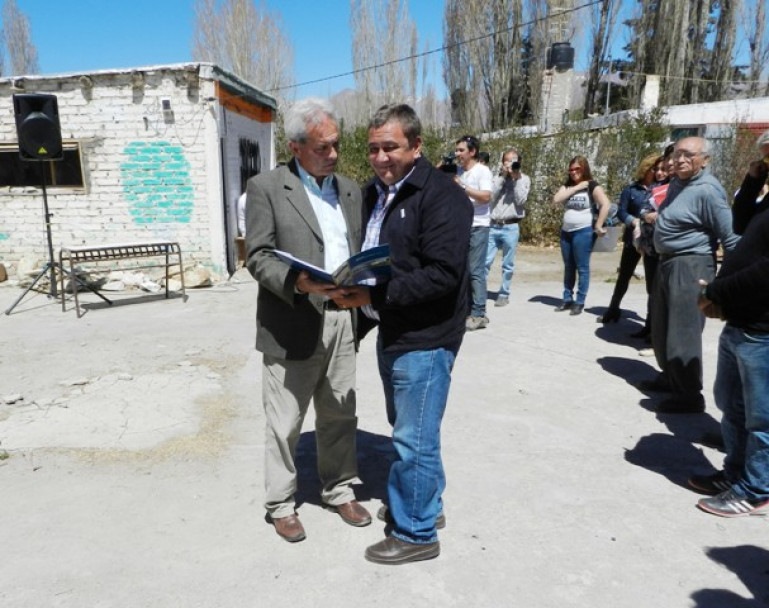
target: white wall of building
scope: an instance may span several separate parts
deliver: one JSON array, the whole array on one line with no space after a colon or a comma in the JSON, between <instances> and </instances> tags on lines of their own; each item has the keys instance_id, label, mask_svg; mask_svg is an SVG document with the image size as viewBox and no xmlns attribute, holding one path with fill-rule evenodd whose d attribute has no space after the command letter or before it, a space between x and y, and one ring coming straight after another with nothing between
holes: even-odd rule
<instances>
[{"instance_id":1,"label":"white wall of building","mask_svg":"<svg viewBox=\"0 0 769 608\"><path fill-rule=\"evenodd\" d=\"M48 188L48 202L52 217L52 233L55 252L63 246L84 245L88 246L155 240L179 241L186 265L201 262L220 274L226 271L226 239L218 112L214 83L210 78L199 79L197 64L94 73L85 76L25 77L24 89L13 88L11 79L0 80L0 144L18 145L11 95L16 92L56 94L63 141L81 145L85 182L84 189ZM40 187L0 187L0 262L12 267L20 261L43 262L47 257ZM253 133L263 141L268 160L272 149L271 125L252 121L251 131L237 120L232 130ZM171 114L163 111L163 101L170 103Z\"/></svg>"}]
</instances>

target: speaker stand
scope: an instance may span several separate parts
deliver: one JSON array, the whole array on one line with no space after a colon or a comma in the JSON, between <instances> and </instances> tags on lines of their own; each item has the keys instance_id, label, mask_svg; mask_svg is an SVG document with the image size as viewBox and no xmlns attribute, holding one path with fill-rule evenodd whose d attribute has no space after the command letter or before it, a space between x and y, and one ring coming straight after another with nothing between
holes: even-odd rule
<instances>
[{"instance_id":1,"label":"speaker stand","mask_svg":"<svg viewBox=\"0 0 769 608\"><path fill-rule=\"evenodd\" d=\"M49 210L47 198L47 184L45 166L46 161L41 159L39 162L43 199L46 234L47 238L48 260L41 271L15 302L5 311L5 315L10 315L13 310L45 275L50 272L49 298L58 298L56 272L58 271L68 276L72 280L86 288L97 295L109 304L109 300L85 282L80 279L76 274L71 273L55 261L53 249L51 226L51 214ZM65 293L61 293L61 299L65 297ZM77 285L73 284L73 288L77 290Z\"/></svg>"}]
</instances>

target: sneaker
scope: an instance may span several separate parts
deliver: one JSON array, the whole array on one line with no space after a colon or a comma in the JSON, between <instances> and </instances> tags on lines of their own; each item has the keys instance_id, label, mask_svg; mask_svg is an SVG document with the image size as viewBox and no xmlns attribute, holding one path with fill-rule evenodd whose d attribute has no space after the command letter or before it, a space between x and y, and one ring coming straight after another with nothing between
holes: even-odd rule
<instances>
[{"instance_id":1,"label":"sneaker","mask_svg":"<svg viewBox=\"0 0 769 608\"><path fill-rule=\"evenodd\" d=\"M564 301L554 309L556 312L560 312L569 311L571 310L574 303L573 301Z\"/></svg>"},{"instance_id":2,"label":"sneaker","mask_svg":"<svg viewBox=\"0 0 769 608\"><path fill-rule=\"evenodd\" d=\"M654 355L654 349L651 347L647 347L645 348L639 349L638 354L642 357L653 357Z\"/></svg>"},{"instance_id":3,"label":"sneaker","mask_svg":"<svg viewBox=\"0 0 769 608\"><path fill-rule=\"evenodd\" d=\"M476 317L472 316L467 318L466 323L466 331L473 331L485 328L488 324L488 320L484 317Z\"/></svg>"},{"instance_id":4,"label":"sneaker","mask_svg":"<svg viewBox=\"0 0 769 608\"><path fill-rule=\"evenodd\" d=\"M498 297L495 301L495 307L501 307L505 306L509 304L509 300L508 297Z\"/></svg>"},{"instance_id":5,"label":"sneaker","mask_svg":"<svg viewBox=\"0 0 769 608\"><path fill-rule=\"evenodd\" d=\"M732 484L727 479L724 471L720 471L709 475L692 475L688 480L688 484L690 488L700 493L715 496L730 489Z\"/></svg>"},{"instance_id":6,"label":"sneaker","mask_svg":"<svg viewBox=\"0 0 769 608\"><path fill-rule=\"evenodd\" d=\"M754 515L767 515L769 512L769 499L752 500L741 496L730 489L715 496L699 500L697 506L704 511L722 517L736 517Z\"/></svg>"}]
</instances>

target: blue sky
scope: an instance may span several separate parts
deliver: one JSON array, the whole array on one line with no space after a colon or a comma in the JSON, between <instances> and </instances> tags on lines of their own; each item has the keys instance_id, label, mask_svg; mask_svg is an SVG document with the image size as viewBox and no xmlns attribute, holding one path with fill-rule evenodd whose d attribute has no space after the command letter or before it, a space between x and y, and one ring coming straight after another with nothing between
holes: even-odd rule
<instances>
[{"instance_id":1,"label":"blue sky","mask_svg":"<svg viewBox=\"0 0 769 608\"><path fill-rule=\"evenodd\" d=\"M33 39L38 51L41 74L52 74L186 62L191 60L191 47L194 25L194 0L17 0L18 7L30 18ZM349 24L349 0L268 0L267 5L281 13L288 37L294 47L296 83L301 83L348 72L352 69ZM443 0L409 0L409 12L418 26L420 51L428 44L431 50L442 45ZM298 98L312 95L329 96L353 85L353 78L349 76L300 88L295 92ZM576 69L586 69L586 45L573 41L577 48ZM618 27L614 43L614 57L620 56L626 35ZM437 91L442 92L440 55L433 55ZM737 54L744 56L748 43L743 39L738 42ZM623 0L623 11L627 11L634 1ZM756 0L744 0L751 8Z\"/></svg>"},{"instance_id":2,"label":"blue sky","mask_svg":"<svg viewBox=\"0 0 769 608\"><path fill-rule=\"evenodd\" d=\"M194 27L194 0L16 0L20 9L30 19L33 41L37 47L41 74L51 74L185 62L191 60L191 46ZM352 69L349 25L349 0L269 0L268 5L279 10L294 46L296 83L348 72ZM428 40L431 49L442 45L442 14L443 0L410 0L410 12L419 29L420 50ZM298 89L297 97L316 95L328 96L353 85L352 76Z\"/></svg>"}]
</instances>

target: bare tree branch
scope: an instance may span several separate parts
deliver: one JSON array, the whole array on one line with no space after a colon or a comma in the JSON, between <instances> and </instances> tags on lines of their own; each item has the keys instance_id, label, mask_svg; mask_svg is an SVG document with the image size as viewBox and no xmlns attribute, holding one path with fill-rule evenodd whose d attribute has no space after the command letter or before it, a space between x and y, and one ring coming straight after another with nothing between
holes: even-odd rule
<instances>
[{"instance_id":1,"label":"bare tree branch","mask_svg":"<svg viewBox=\"0 0 769 608\"><path fill-rule=\"evenodd\" d=\"M543 18L552 13L551 3L546 0L498 0L491 2L484 0L447 0L444 11L444 80L451 97L452 121L473 129L483 128L493 130L524 122L533 115L540 103L543 61L548 40L548 26Z\"/></svg>"},{"instance_id":2,"label":"bare tree branch","mask_svg":"<svg viewBox=\"0 0 769 608\"><path fill-rule=\"evenodd\" d=\"M5 38L4 33L2 28L0 28L0 77L4 76L4 64L5 42Z\"/></svg>"},{"instance_id":3,"label":"bare tree branch","mask_svg":"<svg viewBox=\"0 0 769 608\"><path fill-rule=\"evenodd\" d=\"M408 13L408 0L350 0L350 25L352 33L352 59L358 98L357 114L352 120L357 123L364 122L375 108L383 103L404 102L417 105L417 82L419 73L418 36L415 24ZM399 61L407 57L408 61Z\"/></svg>"},{"instance_id":4,"label":"bare tree branch","mask_svg":"<svg viewBox=\"0 0 769 608\"><path fill-rule=\"evenodd\" d=\"M31 30L28 17L19 10L15 0L5 0L2 11L3 31L10 61L10 75L35 74L39 72L37 50L31 39Z\"/></svg>"},{"instance_id":5,"label":"bare tree branch","mask_svg":"<svg viewBox=\"0 0 769 608\"><path fill-rule=\"evenodd\" d=\"M284 34L280 15L269 10L263 0L256 3L252 0L196 0L195 9L196 20L192 54L195 60L215 63L260 88L275 95L281 103L287 101L282 91L294 84L293 47Z\"/></svg>"},{"instance_id":6,"label":"bare tree branch","mask_svg":"<svg viewBox=\"0 0 769 608\"><path fill-rule=\"evenodd\" d=\"M740 11L742 28L746 35L750 51L750 64L748 73L749 87L749 95L756 96L769 94L769 81L766 85L766 90L762 91L760 84L761 78L766 74L765 67L769 62L769 44L765 38L766 30L767 5L769 0L754 0L755 6L755 13L751 10L747 3L743 3Z\"/></svg>"},{"instance_id":7,"label":"bare tree branch","mask_svg":"<svg viewBox=\"0 0 769 608\"><path fill-rule=\"evenodd\" d=\"M614 30L617 14L617 8L615 0L602 0L593 10L592 40L593 42L584 111L584 116L587 117L594 112L595 97L598 89L600 68L606 61L610 51L610 45Z\"/></svg>"}]
</instances>

